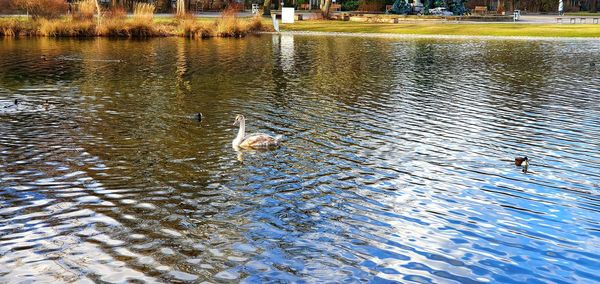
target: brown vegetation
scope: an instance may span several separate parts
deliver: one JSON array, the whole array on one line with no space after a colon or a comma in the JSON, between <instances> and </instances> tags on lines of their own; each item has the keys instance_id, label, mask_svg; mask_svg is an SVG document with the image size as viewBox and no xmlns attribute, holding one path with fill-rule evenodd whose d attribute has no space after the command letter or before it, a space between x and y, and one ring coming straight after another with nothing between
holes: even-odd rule
<instances>
[{"instance_id":1,"label":"brown vegetation","mask_svg":"<svg viewBox=\"0 0 600 284\"><path fill-rule=\"evenodd\" d=\"M82 0L76 4L76 8L74 12L72 13L73 17L77 20L91 20L97 12L96 9L96 4L95 0Z\"/></svg>"},{"instance_id":2,"label":"brown vegetation","mask_svg":"<svg viewBox=\"0 0 600 284\"><path fill-rule=\"evenodd\" d=\"M47 19L39 18L34 20L12 19L0 19L0 36L14 37L25 36L72 37L89 37L96 36L119 37L132 37L141 38L159 36L183 36L191 38L230 37L242 37L250 33L262 31L272 31L271 26L264 26L261 16L248 19L241 19L237 17L234 8L226 9L219 18L211 22L197 19L194 15L190 15L169 21L163 21L155 22L153 18L154 6L147 4L136 4L132 18L128 19L123 9L114 8L104 14L102 21L94 22L95 0L85 0L79 3L78 8L71 16L65 16L59 19Z\"/></svg>"},{"instance_id":3,"label":"brown vegetation","mask_svg":"<svg viewBox=\"0 0 600 284\"><path fill-rule=\"evenodd\" d=\"M68 9L67 1L61 0L11 0L11 5L16 8L22 10L26 12L34 18L57 18L66 13Z\"/></svg>"},{"instance_id":4,"label":"brown vegetation","mask_svg":"<svg viewBox=\"0 0 600 284\"><path fill-rule=\"evenodd\" d=\"M233 14L225 14L214 22L200 22L194 19L188 19L180 21L178 35L191 38L229 37L243 37L250 33L265 31L272 31L272 28L263 25L262 20L260 16L256 16L250 19L240 20Z\"/></svg>"}]
</instances>

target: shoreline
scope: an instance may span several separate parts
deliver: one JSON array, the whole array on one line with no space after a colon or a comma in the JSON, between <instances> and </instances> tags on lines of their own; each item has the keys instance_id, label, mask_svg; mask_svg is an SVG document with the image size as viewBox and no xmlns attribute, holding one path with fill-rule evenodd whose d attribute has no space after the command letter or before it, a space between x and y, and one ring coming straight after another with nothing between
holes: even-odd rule
<instances>
[{"instance_id":1,"label":"shoreline","mask_svg":"<svg viewBox=\"0 0 600 284\"><path fill-rule=\"evenodd\" d=\"M572 40L595 41L600 41L600 37L563 37L547 36L549 37L541 36L500 36L478 35L458 35L436 34L409 34L387 33L372 33L364 32L360 33L350 32L333 32L311 31L301 31L298 30L294 31L268 32L258 32L258 34L274 34L289 35L312 36L329 36L350 37L373 38L405 39L446 39L453 40L451 39L463 40L467 39L492 40L538 40L559 41Z\"/></svg>"}]
</instances>

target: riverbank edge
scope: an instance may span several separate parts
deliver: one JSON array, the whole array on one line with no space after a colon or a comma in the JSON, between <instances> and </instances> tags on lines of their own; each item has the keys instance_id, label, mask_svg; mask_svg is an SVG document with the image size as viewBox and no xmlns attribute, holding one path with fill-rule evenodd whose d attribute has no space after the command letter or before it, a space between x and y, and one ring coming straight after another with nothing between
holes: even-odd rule
<instances>
[{"instance_id":1,"label":"riverbank edge","mask_svg":"<svg viewBox=\"0 0 600 284\"><path fill-rule=\"evenodd\" d=\"M454 35L432 34L406 34L384 33L364 33L342 32L329 32L307 31L283 31L279 32L258 32L258 34L271 34L288 35L311 36L331 36L350 37L373 38L405 39L439 39L478 40L476 39L485 40L555 40L559 41L572 40L595 41L600 41L600 37L557 37L525 36L498 36L476 35Z\"/></svg>"}]
</instances>

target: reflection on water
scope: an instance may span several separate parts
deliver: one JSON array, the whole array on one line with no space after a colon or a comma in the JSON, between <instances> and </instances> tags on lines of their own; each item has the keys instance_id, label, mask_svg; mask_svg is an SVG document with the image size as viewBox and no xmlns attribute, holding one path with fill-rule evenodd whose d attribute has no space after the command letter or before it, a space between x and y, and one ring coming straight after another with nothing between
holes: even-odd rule
<instances>
[{"instance_id":1,"label":"reflection on water","mask_svg":"<svg viewBox=\"0 0 600 284\"><path fill-rule=\"evenodd\" d=\"M223 281L319 281L482 282L528 282L587 283L595 281L600 265L599 233L600 135L600 70L587 62L600 62L598 42L402 40L269 35L239 40L223 39L188 41L181 39L157 39L146 41L14 39L0 41L0 98L4 103L17 98L34 104L48 99L54 107L47 111L0 114L0 282L29 281L46 282L83 280L112 282ZM285 135L285 144L276 151L245 153L242 164L230 145L237 129L230 124L239 112L247 116L250 130ZM528 154L532 163L527 174L514 167L512 158ZM206 117L201 124L190 117L199 111Z\"/></svg>"}]
</instances>

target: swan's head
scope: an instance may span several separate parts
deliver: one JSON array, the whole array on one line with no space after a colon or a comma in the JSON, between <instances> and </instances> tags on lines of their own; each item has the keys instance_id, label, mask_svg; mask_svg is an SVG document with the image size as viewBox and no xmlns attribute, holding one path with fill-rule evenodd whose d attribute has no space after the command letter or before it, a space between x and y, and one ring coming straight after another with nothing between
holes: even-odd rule
<instances>
[{"instance_id":1,"label":"swan's head","mask_svg":"<svg viewBox=\"0 0 600 284\"><path fill-rule=\"evenodd\" d=\"M237 115L233 124L235 126L239 125L240 123L241 122L245 120L245 117L244 116L239 114L240 115Z\"/></svg>"}]
</instances>

